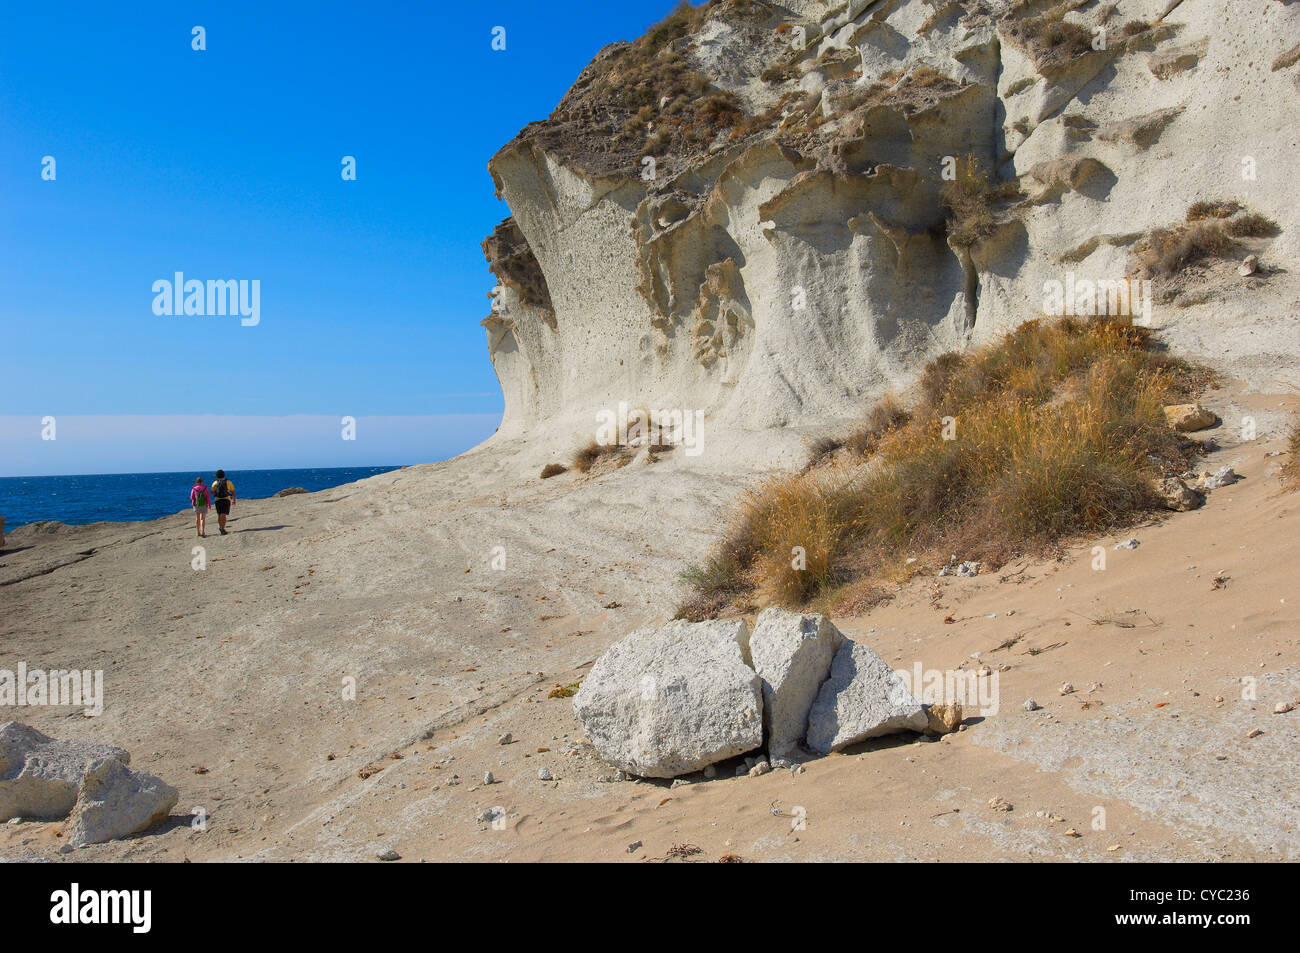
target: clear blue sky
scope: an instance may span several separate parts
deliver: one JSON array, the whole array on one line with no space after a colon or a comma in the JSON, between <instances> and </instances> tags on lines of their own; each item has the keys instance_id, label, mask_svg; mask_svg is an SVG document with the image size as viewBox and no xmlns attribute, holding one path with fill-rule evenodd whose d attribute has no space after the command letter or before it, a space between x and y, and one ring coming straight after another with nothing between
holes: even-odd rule
<instances>
[{"instance_id":1,"label":"clear blue sky","mask_svg":"<svg viewBox=\"0 0 1300 953\"><path fill-rule=\"evenodd\" d=\"M221 2L9 4L0 35L0 414L38 439L45 415L497 415L503 405L480 325L493 284L478 243L509 210L495 198L485 164L527 121L546 117L595 51L612 40L634 38L672 9L672 0L540 4L344 3ZM260 325L244 328L237 317L154 315L152 284L178 271L193 279L260 279ZM58 469L30 469L35 447L18 452L6 427L0 449L0 473L99 472L106 465L63 444ZM286 446L283 459L258 465L306 465L311 448ZM130 471L133 448L126 439L111 470ZM347 463L417 462L419 447L409 453ZM344 155L356 156L357 181L340 178ZM195 25L206 28L206 51L190 48ZM495 26L506 28L506 50L490 48ZM46 155L57 162L54 182L40 177ZM475 442L459 429L449 453Z\"/></svg>"}]
</instances>

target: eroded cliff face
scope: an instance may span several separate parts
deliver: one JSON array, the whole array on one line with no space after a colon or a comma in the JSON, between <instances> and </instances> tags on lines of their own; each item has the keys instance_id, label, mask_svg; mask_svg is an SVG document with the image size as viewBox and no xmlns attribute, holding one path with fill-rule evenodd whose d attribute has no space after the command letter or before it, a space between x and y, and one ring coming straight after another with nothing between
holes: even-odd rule
<instances>
[{"instance_id":1,"label":"eroded cliff face","mask_svg":"<svg viewBox=\"0 0 1300 953\"><path fill-rule=\"evenodd\" d=\"M1300 68L1285 55L1300 39L1300 9L1275 0L1069 0L1063 4L969 0L853 0L843 3L718 0L667 21L633 44L614 44L599 52L549 119L528 126L489 163L497 191L514 213L483 244L499 283L484 327L507 401L503 435L546 425L559 441L589 438L596 412L620 405L704 411L714 427L751 429L828 423L856 414L873 396L908 383L921 363L944 351L964 348L1043 312L1044 283L1074 275L1096 281L1132 276L1134 244L1154 228L1181 221L1194 201L1236 197L1282 224L1282 250L1290 248L1294 123L1287 110ZM1253 160L1255 179L1242 179L1243 155ZM955 202L952 189L963 184L970 203Z\"/></svg>"}]
</instances>

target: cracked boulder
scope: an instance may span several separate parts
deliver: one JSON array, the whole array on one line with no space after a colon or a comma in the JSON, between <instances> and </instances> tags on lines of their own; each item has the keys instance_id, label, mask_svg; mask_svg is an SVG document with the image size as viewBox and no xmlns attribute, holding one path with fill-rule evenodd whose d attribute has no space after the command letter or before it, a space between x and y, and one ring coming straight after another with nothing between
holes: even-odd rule
<instances>
[{"instance_id":1,"label":"cracked boulder","mask_svg":"<svg viewBox=\"0 0 1300 953\"><path fill-rule=\"evenodd\" d=\"M836 653L845 641L844 637L825 616L800 614L777 608L769 608L759 615L750 642L754 669L762 679L763 711L769 752L772 757L783 757L793 752L806 735L810 709L830 671Z\"/></svg>"},{"instance_id":2,"label":"cracked boulder","mask_svg":"<svg viewBox=\"0 0 1300 953\"><path fill-rule=\"evenodd\" d=\"M643 777L669 778L701 770L709 765L759 748L763 741L763 698L760 678L748 664L749 637L743 620L691 623L677 620L658 628L638 630L611 646L593 667L574 698L574 709L588 739L606 761L626 772Z\"/></svg>"},{"instance_id":3,"label":"cracked boulder","mask_svg":"<svg viewBox=\"0 0 1300 953\"><path fill-rule=\"evenodd\" d=\"M905 731L920 732L926 730L929 720L923 707L911 693L903 679L868 645L846 640L835 654L829 677L821 686L808 716L807 747L821 755L867 739Z\"/></svg>"}]
</instances>

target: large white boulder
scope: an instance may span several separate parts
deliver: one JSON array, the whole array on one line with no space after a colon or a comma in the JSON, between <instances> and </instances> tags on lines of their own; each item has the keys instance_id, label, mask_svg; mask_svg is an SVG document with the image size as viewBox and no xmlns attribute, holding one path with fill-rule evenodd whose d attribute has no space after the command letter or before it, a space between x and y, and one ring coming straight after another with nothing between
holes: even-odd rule
<instances>
[{"instance_id":1,"label":"large white boulder","mask_svg":"<svg viewBox=\"0 0 1300 953\"><path fill-rule=\"evenodd\" d=\"M79 797L67 824L67 842L74 847L126 837L145 830L167 817L180 796L177 790L149 773L131 770L115 757L95 761L85 772Z\"/></svg>"},{"instance_id":2,"label":"large white boulder","mask_svg":"<svg viewBox=\"0 0 1300 953\"><path fill-rule=\"evenodd\" d=\"M769 754L773 757L783 757L793 752L806 733L810 709L830 671L833 658L845 639L830 621L822 615L805 615L778 608L770 608L760 613L750 640L753 665L762 681L764 721L767 732Z\"/></svg>"},{"instance_id":3,"label":"large white boulder","mask_svg":"<svg viewBox=\"0 0 1300 953\"><path fill-rule=\"evenodd\" d=\"M816 753L825 754L865 739L905 731L924 731L928 721L922 706L912 695L903 679L868 645L846 640L835 655L829 677L821 686L808 717L807 746Z\"/></svg>"},{"instance_id":4,"label":"large white boulder","mask_svg":"<svg viewBox=\"0 0 1300 953\"><path fill-rule=\"evenodd\" d=\"M676 621L655 629L638 630L613 645L595 664L574 698L575 712L589 740L606 761L629 773L644 777L672 777L700 770L707 765L760 748L763 739L761 682L747 662L747 628L742 620L693 623Z\"/></svg>"},{"instance_id":5,"label":"large white boulder","mask_svg":"<svg viewBox=\"0 0 1300 953\"><path fill-rule=\"evenodd\" d=\"M126 750L109 745L69 740L56 740L29 726L16 722L8 722L0 726L0 822L16 817L45 820L61 819L67 816L75 804L86 769L99 759L115 759L127 764L131 757Z\"/></svg>"}]
</instances>

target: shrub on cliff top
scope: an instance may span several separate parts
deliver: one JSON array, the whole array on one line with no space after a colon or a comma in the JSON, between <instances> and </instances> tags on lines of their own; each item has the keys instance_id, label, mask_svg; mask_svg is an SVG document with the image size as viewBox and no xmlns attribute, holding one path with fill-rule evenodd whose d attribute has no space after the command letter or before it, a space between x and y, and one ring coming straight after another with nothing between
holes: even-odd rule
<instances>
[{"instance_id":1,"label":"shrub on cliff top","mask_svg":"<svg viewBox=\"0 0 1300 953\"><path fill-rule=\"evenodd\" d=\"M843 455L798 474L776 474L747 492L728 532L705 563L684 575L695 591L678 610L679 617L697 619L768 604L796 606L818 598L833 612L837 605L861 604L863 591L906 574L905 557L917 557L917 567L946 562L951 553L995 567L1015 555L1048 552L1062 540L1082 534L1098 534L1134 521L1160 507L1153 480L1185 470L1200 447L1170 428L1162 408L1167 403L1191 398L1208 380L1207 373L1160 353L1146 330L1121 321L1065 319L1054 323L1030 321L988 347L968 355L945 355L931 363L921 381L919 404L906 414L890 398L868 423L867 456Z\"/></svg>"}]
</instances>

